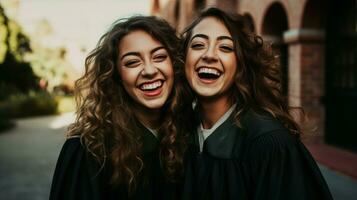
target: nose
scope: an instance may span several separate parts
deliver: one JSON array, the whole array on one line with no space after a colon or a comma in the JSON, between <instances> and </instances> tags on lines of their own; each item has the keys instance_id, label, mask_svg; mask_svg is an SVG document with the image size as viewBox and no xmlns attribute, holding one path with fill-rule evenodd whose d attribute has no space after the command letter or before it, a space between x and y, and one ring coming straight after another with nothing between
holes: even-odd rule
<instances>
[{"instance_id":1,"label":"nose","mask_svg":"<svg viewBox=\"0 0 357 200\"><path fill-rule=\"evenodd\" d=\"M210 46L204 54L203 53L202 59L207 62L214 62L218 60L217 54L216 53L215 48L212 44L212 46Z\"/></svg>"},{"instance_id":2,"label":"nose","mask_svg":"<svg viewBox=\"0 0 357 200\"><path fill-rule=\"evenodd\" d=\"M141 72L141 75L144 76L154 76L158 73L158 69L157 68L154 64L155 63L148 62L150 63L145 64Z\"/></svg>"}]
</instances>

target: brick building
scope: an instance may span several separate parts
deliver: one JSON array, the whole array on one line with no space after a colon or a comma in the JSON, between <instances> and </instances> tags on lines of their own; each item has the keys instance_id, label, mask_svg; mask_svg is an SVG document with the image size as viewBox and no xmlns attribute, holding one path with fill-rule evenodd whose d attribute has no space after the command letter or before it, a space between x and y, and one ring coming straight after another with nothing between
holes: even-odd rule
<instances>
[{"instance_id":1,"label":"brick building","mask_svg":"<svg viewBox=\"0 0 357 200\"><path fill-rule=\"evenodd\" d=\"M163 17L180 31L191 21L200 10L212 6L221 8L227 11L239 13L245 16L250 23L252 29L266 41L270 41L279 52L285 78L283 87L287 95L290 106L302 106L308 115L311 122L316 125L318 134L313 141L323 141L357 152L357 128L353 126L357 121L357 8L357 0L335 0L211 0L152 0L152 14Z\"/></svg>"}]
</instances>

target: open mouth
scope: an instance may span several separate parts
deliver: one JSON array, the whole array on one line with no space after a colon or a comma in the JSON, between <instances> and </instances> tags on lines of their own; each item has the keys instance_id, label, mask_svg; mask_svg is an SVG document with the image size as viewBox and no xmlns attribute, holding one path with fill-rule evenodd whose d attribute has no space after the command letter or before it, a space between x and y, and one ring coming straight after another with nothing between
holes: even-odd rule
<instances>
[{"instance_id":1,"label":"open mouth","mask_svg":"<svg viewBox=\"0 0 357 200\"><path fill-rule=\"evenodd\" d=\"M158 89L162 87L164 81L162 80L156 80L158 81L150 82L146 82L139 85L139 88L143 91L153 91Z\"/></svg>"},{"instance_id":2,"label":"open mouth","mask_svg":"<svg viewBox=\"0 0 357 200\"><path fill-rule=\"evenodd\" d=\"M198 68L197 73L198 73L198 77L202 79L214 80L219 78L220 77L222 73L218 70L214 68L203 67L199 67L201 68Z\"/></svg>"}]
</instances>

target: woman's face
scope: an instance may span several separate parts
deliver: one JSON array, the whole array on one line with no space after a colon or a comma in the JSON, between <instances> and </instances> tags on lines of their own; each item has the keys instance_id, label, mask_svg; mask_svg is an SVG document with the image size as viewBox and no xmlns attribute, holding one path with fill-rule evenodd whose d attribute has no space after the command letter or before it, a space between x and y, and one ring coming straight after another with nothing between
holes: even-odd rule
<instances>
[{"instance_id":1,"label":"woman's face","mask_svg":"<svg viewBox=\"0 0 357 200\"><path fill-rule=\"evenodd\" d=\"M235 52L234 43L231 35L223 22L213 17L206 17L194 27L187 49L187 53L185 63L185 73L188 81L193 90L197 93L200 98L224 97L228 97L229 93L228 92L234 82L237 65L237 60Z\"/></svg>"},{"instance_id":2,"label":"woman's face","mask_svg":"<svg viewBox=\"0 0 357 200\"><path fill-rule=\"evenodd\" d=\"M159 109L163 106L170 94L173 86L173 67L172 62L167 51L162 44L146 32L141 30L137 30L130 33L122 38L119 44L119 56L118 67L123 86L127 92L136 103L145 107L146 108L155 110Z\"/></svg>"}]
</instances>

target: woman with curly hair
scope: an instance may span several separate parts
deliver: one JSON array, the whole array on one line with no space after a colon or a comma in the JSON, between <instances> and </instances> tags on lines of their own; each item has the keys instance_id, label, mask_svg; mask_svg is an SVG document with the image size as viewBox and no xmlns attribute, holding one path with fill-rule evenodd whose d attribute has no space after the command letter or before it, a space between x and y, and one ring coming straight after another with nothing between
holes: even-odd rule
<instances>
[{"instance_id":1,"label":"woman with curly hair","mask_svg":"<svg viewBox=\"0 0 357 200\"><path fill-rule=\"evenodd\" d=\"M299 139L301 131L297 123L289 113L290 109L282 95L280 73L276 57L263 42L260 37L250 32L244 22L244 18L239 15L230 15L216 8L210 8L201 13L187 28L183 35L183 49L185 57L185 74L196 100L194 109L197 115L196 124L197 128L192 135L192 143L187 161L183 195L183 199L238 199L273 200L280 199L284 200L319 199L332 199L328 188L314 160Z\"/></svg>"},{"instance_id":2,"label":"woman with curly hair","mask_svg":"<svg viewBox=\"0 0 357 200\"><path fill-rule=\"evenodd\" d=\"M182 60L178 54L179 40L175 34L175 30L166 22L155 17L145 16L137 16L117 21L108 32L103 35L96 47L85 60L85 74L76 83L77 117L75 122L70 126L67 139L60 154L53 179L50 199L54 200L61 199L92 199L96 200L125 199L176 199L176 182L182 171L183 156L185 149L185 140L184 136L177 127L179 123L178 118L174 118L173 112L179 112L180 103L176 99L184 92L180 84L175 83L179 80L177 70L182 68Z\"/></svg>"}]
</instances>

